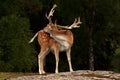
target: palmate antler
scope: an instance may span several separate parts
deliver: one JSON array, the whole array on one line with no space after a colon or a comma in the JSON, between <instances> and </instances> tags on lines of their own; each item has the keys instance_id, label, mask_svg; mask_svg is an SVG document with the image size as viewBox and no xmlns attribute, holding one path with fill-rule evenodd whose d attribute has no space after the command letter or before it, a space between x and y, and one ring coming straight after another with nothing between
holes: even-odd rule
<instances>
[{"instance_id":1,"label":"palmate antler","mask_svg":"<svg viewBox=\"0 0 120 80\"><path fill-rule=\"evenodd\" d=\"M46 17L49 21L49 23L52 23L51 17L52 17L55 10L54 10L57 6L55 3L50 11L49 15L48 16L46 12L46 16L45 14Z\"/></svg>"},{"instance_id":2,"label":"palmate antler","mask_svg":"<svg viewBox=\"0 0 120 80\"><path fill-rule=\"evenodd\" d=\"M79 28L80 26L79 25L83 23L80 21L80 17L77 18L79 19L75 18L75 20L73 24L69 26L66 26L56 25L60 28L71 29L75 28Z\"/></svg>"},{"instance_id":3,"label":"palmate antler","mask_svg":"<svg viewBox=\"0 0 120 80\"><path fill-rule=\"evenodd\" d=\"M75 20L73 24L69 26L65 26L57 25L55 22L55 25L59 28L70 29L77 28L81 27L79 25L83 23L80 21L80 17L76 18L75 19ZM49 21L49 23L52 23L51 17L52 17L55 10L54 10L57 6L55 3L49 13L49 14L48 16L46 12L46 16L45 14L46 17Z\"/></svg>"}]
</instances>

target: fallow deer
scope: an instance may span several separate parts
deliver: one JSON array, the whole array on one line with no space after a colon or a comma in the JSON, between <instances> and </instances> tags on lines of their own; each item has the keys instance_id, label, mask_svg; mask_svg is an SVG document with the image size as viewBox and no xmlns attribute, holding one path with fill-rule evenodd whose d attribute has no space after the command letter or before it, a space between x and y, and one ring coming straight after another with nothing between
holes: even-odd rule
<instances>
[{"instance_id":1,"label":"fallow deer","mask_svg":"<svg viewBox=\"0 0 120 80\"><path fill-rule=\"evenodd\" d=\"M79 17L78 20L76 18L74 22L71 26L62 26L55 24L53 24L51 20L51 16L53 16L54 11L54 7L55 9L56 5L54 5L50 12L48 16L46 14L47 19L49 20L49 24L47 24L47 26L41 30L37 32L34 36L29 42L30 43L34 41L32 40L36 39L34 38L38 36L38 42L41 48L40 52L38 56L39 73L39 74L43 74L45 73L43 63L44 65L44 59L47 54L51 51L54 53L56 61L56 66L55 73L58 73L58 69L59 57L59 52L62 51L66 51L68 61L69 65L70 72L72 72L73 71L71 62L71 58L70 54L71 52L71 48L73 44L73 33L69 30L66 29L70 29L80 27L77 25L81 24L80 19Z\"/></svg>"}]
</instances>

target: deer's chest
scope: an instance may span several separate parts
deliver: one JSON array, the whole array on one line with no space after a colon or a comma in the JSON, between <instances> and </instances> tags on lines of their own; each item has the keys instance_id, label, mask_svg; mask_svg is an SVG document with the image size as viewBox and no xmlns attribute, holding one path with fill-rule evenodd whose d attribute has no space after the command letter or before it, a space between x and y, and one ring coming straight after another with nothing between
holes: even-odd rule
<instances>
[{"instance_id":1,"label":"deer's chest","mask_svg":"<svg viewBox=\"0 0 120 80\"><path fill-rule=\"evenodd\" d=\"M61 35L57 36L53 35L50 37L53 37L55 40L56 41L60 44L59 51L64 51L68 50L71 46L69 42L68 43L68 38L64 36L59 36Z\"/></svg>"},{"instance_id":2,"label":"deer's chest","mask_svg":"<svg viewBox=\"0 0 120 80\"><path fill-rule=\"evenodd\" d=\"M65 42L62 42L60 46L59 51L67 51L65 50L69 49L70 46L68 42L64 41Z\"/></svg>"}]
</instances>

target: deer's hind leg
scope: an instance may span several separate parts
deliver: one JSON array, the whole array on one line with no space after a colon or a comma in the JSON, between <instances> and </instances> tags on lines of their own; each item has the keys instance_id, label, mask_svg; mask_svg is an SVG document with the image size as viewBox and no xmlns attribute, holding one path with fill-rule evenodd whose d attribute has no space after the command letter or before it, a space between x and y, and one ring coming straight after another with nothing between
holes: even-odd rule
<instances>
[{"instance_id":1,"label":"deer's hind leg","mask_svg":"<svg viewBox=\"0 0 120 80\"><path fill-rule=\"evenodd\" d=\"M42 48L41 46L41 50L38 56L38 62L39 70L39 74L44 74L45 73L44 68L44 59L46 55L50 52L49 48Z\"/></svg>"}]
</instances>

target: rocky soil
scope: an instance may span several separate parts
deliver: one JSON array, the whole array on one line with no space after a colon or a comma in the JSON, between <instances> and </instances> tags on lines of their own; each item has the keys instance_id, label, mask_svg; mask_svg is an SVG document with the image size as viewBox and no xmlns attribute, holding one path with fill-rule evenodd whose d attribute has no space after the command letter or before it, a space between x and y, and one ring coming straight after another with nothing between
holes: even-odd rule
<instances>
[{"instance_id":1,"label":"rocky soil","mask_svg":"<svg viewBox=\"0 0 120 80\"><path fill-rule=\"evenodd\" d=\"M111 71L93 71L85 70L81 70L79 71L75 71L71 73L69 72L63 72L56 74L48 74L40 75L36 74L34 75L20 76L20 77L5 79L8 80L120 80L120 74L119 73L115 73Z\"/></svg>"}]
</instances>

